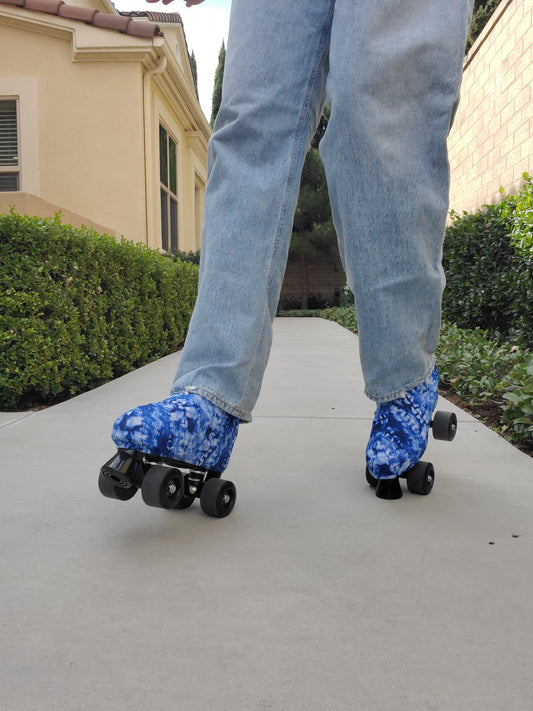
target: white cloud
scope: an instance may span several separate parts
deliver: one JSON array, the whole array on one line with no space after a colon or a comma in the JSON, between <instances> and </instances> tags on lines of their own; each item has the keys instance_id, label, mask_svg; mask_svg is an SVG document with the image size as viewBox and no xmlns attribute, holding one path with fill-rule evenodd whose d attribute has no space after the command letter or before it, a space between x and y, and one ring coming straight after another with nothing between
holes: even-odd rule
<instances>
[{"instance_id":1,"label":"white cloud","mask_svg":"<svg viewBox=\"0 0 533 711\"><path fill-rule=\"evenodd\" d=\"M204 112L209 121L211 110L214 76L218 62L218 56L222 41L227 42L230 8L231 0L209 0L199 5L187 8L184 2L175 2L165 6L160 3L147 3L140 0L114 0L115 7L120 11L178 12L182 18L189 51L194 53L197 65L199 98Z\"/></svg>"}]
</instances>

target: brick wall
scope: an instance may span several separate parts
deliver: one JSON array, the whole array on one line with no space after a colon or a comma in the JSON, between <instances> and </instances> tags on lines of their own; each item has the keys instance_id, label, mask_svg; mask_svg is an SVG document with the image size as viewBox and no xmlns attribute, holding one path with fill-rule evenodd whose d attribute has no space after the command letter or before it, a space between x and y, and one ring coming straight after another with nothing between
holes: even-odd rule
<instances>
[{"instance_id":1,"label":"brick wall","mask_svg":"<svg viewBox=\"0 0 533 711\"><path fill-rule=\"evenodd\" d=\"M450 207L459 212L465 210L472 212L484 204L496 202L500 197L500 185L508 193L515 192L521 185L523 172L533 172L533 88L533 0L503 0L467 56L465 62L460 106L449 139L451 178Z\"/></svg>"}]
</instances>

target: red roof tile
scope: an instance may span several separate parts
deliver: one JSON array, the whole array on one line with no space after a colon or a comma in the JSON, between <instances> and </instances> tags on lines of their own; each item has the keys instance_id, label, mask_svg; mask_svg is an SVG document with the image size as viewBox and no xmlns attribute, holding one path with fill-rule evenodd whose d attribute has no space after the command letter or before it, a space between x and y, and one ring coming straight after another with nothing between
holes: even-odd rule
<instances>
[{"instance_id":1,"label":"red roof tile","mask_svg":"<svg viewBox=\"0 0 533 711\"><path fill-rule=\"evenodd\" d=\"M94 18L98 11L95 9L81 6L71 5L64 3L59 8L58 15L66 18L85 22L90 24L93 22Z\"/></svg>"},{"instance_id":2,"label":"red roof tile","mask_svg":"<svg viewBox=\"0 0 533 711\"><path fill-rule=\"evenodd\" d=\"M182 21L181 15L177 13L171 13L147 11L120 11L120 15L125 15L136 18L143 17L147 18L151 22L183 24Z\"/></svg>"},{"instance_id":3,"label":"red roof tile","mask_svg":"<svg viewBox=\"0 0 533 711\"><path fill-rule=\"evenodd\" d=\"M29 10L44 12L50 14L58 14L58 8L63 4L63 0L25 0L24 7Z\"/></svg>"},{"instance_id":4,"label":"red roof tile","mask_svg":"<svg viewBox=\"0 0 533 711\"><path fill-rule=\"evenodd\" d=\"M138 22L133 19L130 13L123 13L116 15L101 13L90 8L67 4L62 0L0 0L0 4L16 6L29 10L55 15L93 25L97 27L121 32L133 36L149 39L162 34L157 24L150 22ZM136 13L136 17L146 17L151 20L150 14L166 18L157 20L160 22L167 21L167 22L182 21L178 14L152 13Z\"/></svg>"}]
</instances>

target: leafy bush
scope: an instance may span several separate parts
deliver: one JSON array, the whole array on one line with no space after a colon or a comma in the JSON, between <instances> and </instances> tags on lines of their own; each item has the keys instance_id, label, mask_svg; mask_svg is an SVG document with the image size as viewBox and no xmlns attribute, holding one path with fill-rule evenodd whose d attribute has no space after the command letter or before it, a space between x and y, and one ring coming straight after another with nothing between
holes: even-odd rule
<instances>
[{"instance_id":1,"label":"leafy bush","mask_svg":"<svg viewBox=\"0 0 533 711\"><path fill-rule=\"evenodd\" d=\"M62 224L58 216L54 219L22 217L13 212L0 217L0 408L6 410L20 409L56 402L100 384L177 349L184 339L197 293L197 267L169 259L158 252L123 240L119 243L107 235L101 236L87 228L78 229Z\"/></svg>"},{"instance_id":2,"label":"leafy bush","mask_svg":"<svg viewBox=\"0 0 533 711\"><path fill-rule=\"evenodd\" d=\"M354 306L354 296L349 286L347 284L339 290L338 295L338 306L343 307Z\"/></svg>"},{"instance_id":3,"label":"leafy bush","mask_svg":"<svg viewBox=\"0 0 533 711\"><path fill-rule=\"evenodd\" d=\"M200 262L200 250L194 251L188 251L176 250L169 254L176 261L188 262L199 266Z\"/></svg>"},{"instance_id":4,"label":"leafy bush","mask_svg":"<svg viewBox=\"0 0 533 711\"><path fill-rule=\"evenodd\" d=\"M444 266L447 278L447 287L444 294L443 311L445 318L463 328L481 328L507 339L517 339L527 347L533 347L533 186L530 176L524 173L525 185L517 195L507 197L496 205L486 205L479 213L458 215L452 211L453 224L447 229L444 247Z\"/></svg>"},{"instance_id":5,"label":"leafy bush","mask_svg":"<svg viewBox=\"0 0 533 711\"><path fill-rule=\"evenodd\" d=\"M357 320L355 308L351 306L334 307L323 310L320 315L323 318L334 321L346 328L354 333L357 333Z\"/></svg>"},{"instance_id":6,"label":"leafy bush","mask_svg":"<svg viewBox=\"0 0 533 711\"><path fill-rule=\"evenodd\" d=\"M533 448L533 353L527 349L506 343L499 343L492 338L488 332L480 329L466 330L445 323L443 325L437 359L441 383L460 396L465 403L475 408L481 405L490 405L500 421L501 431L507 434L512 441L526 448Z\"/></svg>"}]
</instances>

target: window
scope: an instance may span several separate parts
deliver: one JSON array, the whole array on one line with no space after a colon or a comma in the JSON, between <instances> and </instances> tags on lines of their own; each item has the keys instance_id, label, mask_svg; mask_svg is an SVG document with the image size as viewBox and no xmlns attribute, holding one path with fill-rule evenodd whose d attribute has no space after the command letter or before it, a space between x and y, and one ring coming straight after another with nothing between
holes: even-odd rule
<instances>
[{"instance_id":1,"label":"window","mask_svg":"<svg viewBox=\"0 0 533 711\"><path fill-rule=\"evenodd\" d=\"M196 174L195 179L195 248L200 249L202 233L203 219L204 204L205 186L200 177Z\"/></svg>"},{"instance_id":2,"label":"window","mask_svg":"<svg viewBox=\"0 0 533 711\"><path fill-rule=\"evenodd\" d=\"M19 161L17 107L17 101L14 99L5 100L3 98L0 102L0 191L19 191L19 180L20 166Z\"/></svg>"},{"instance_id":3,"label":"window","mask_svg":"<svg viewBox=\"0 0 533 711\"><path fill-rule=\"evenodd\" d=\"M161 237L162 249L166 251L174 251L178 249L178 211L177 188L177 147L175 142L161 124L159 130L160 178L161 224Z\"/></svg>"}]
</instances>

